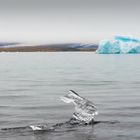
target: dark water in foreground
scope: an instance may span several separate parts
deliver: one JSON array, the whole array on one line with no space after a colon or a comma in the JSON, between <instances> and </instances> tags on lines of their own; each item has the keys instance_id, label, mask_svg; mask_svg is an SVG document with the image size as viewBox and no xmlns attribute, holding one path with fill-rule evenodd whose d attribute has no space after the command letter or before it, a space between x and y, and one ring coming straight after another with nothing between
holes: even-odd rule
<instances>
[{"instance_id":1,"label":"dark water in foreground","mask_svg":"<svg viewBox=\"0 0 140 140\"><path fill-rule=\"evenodd\" d=\"M116 121L119 123L100 123L93 126L60 127L60 128L53 132L47 131L34 132L27 128L4 130L0 130L0 140L140 140L140 62L140 55L99 55L92 53L84 53L78 52L80 53L0 53L0 128L12 128L38 124L47 124L50 126L58 123L67 121L72 115L74 109L72 104L66 104L61 101L59 97L65 95L70 88L76 91L82 96L94 102L97 106L100 114L94 118L98 121Z\"/></svg>"}]
</instances>

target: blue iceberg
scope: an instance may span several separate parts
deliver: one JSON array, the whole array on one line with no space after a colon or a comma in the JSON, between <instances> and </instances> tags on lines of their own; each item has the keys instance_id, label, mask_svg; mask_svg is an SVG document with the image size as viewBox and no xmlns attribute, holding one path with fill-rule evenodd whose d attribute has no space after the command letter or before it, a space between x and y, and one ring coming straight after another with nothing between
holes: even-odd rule
<instances>
[{"instance_id":1,"label":"blue iceberg","mask_svg":"<svg viewBox=\"0 0 140 140\"><path fill-rule=\"evenodd\" d=\"M140 40L133 38L122 36L115 36L113 40L102 40L99 45L98 50L97 48L96 53L101 54L123 54L136 53L140 53Z\"/></svg>"}]
</instances>

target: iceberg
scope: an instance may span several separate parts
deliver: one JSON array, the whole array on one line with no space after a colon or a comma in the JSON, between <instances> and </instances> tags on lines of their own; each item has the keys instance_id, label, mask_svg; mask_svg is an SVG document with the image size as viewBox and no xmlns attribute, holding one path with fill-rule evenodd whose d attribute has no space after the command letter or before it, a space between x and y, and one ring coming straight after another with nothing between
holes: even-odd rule
<instances>
[{"instance_id":1,"label":"iceberg","mask_svg":"<svg viewBox=\"0 0 140 140\"><path fill-rule=\"evenodd\" d=\"M111 40L102 40L99 45L98 50L97 48L96 53L101 54L128 54L133 53L131 54L140 53L140 40L134 38L123 36L116 36Z\"/></svg>"}]
</instances>

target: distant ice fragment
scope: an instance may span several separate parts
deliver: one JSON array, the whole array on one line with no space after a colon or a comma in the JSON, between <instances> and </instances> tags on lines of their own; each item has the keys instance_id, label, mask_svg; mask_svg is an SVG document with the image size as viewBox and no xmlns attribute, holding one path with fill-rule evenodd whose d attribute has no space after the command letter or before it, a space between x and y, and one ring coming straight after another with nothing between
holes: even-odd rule
<instances>
[{"instance_id":1,"label":"distant ice fragment","mask_svg":"<svg viewBox=\"0 0 140 140\"><path fill-rule=\"evenodd\" d=\"M103 40L101 41L97 50L96 53L101 54L123 54L136 53L140 53L140 40L133 38L122 36L115 36L113 40Z\"/></svg>"},{"instance_id":2,"label":"distant ice fragment","mask_svg":"<svg viewBox=\"0 0 140 140\"><path fill-rule=\"evenodd\" d=\"M75 91L71 90L70 90L68 94L60 98L65 102L68 103L72 102L73 104L74 102L75 108L75 112L73 114L73 118L74 118L79 121L82 121L86 123L91 123L89 122L93 121L95 115L99 114L98 113L96 106L90 101L89 101L86 99L78 95Z\"/></svg>"}]
</instances>

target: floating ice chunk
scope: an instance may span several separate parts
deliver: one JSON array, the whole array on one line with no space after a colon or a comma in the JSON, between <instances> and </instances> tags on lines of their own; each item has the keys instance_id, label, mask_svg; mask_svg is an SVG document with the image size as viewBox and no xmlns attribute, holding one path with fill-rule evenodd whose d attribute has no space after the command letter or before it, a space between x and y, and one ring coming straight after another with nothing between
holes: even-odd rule
<instances>
[{"instance_id":1,"label":"floating ice chunk","mask_svg":"<svg viewBox=\"0 0 140 140\"><path fill-rule=\"evenodd\" d=\"M88 123L92 121L93 121L94 117L94 116L98 114L96 106L90 101L89 101L84 98L80 96L75 92L72 90L71 90L68 92L70 93L65 96L61 97L61 98L64 102L69 103L71 102L74 103L75 107L75 112L73 114L73 118L74 118L79 121L85 121L83 122Z\"/></svg>"},{"instance_id":2,"label":"floating ice chunk","mask_svg":"<svg viewBox=\"0 0 140 140\"><path fill-rule=\"evenodd\" d=\"M32 125L28 126L34 131L45 130L51 130L53 128L49 128L47 124L43 125Z\"/></svg>"},{"instance_id":3,"label":"floating ice chunk","mask_svg":"<svg viewBox=\"0 0 140 140\"><path fill-rule=\"evenodd\" d=\"M43 129L39 126L30 125L30 128L35 131L36 130L41 130Z\"/></svg>"},{"instance_id":4,"label":"floating ice chunk","mask_svg":"<svg viewBox=\"0 0 140 140\"><path fill-rule=\"evenodd\" d=\"M117 54L124 53L122 54L133 53L140 53L140 40L134 38L119 36L115 36L113 40L103 40L101 41L97 50L96 53L103 54Z\"/></svg>"}]
</instances>

